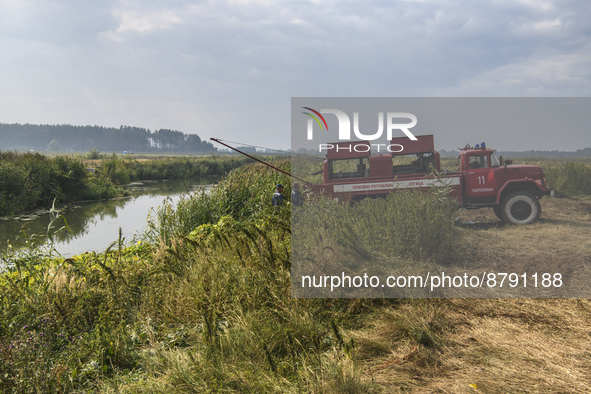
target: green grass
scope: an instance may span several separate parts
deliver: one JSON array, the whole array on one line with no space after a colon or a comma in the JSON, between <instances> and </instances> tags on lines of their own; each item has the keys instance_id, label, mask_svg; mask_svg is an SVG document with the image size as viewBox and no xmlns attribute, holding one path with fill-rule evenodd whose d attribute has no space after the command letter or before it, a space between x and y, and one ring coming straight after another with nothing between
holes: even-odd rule
<instances>
[{"instance_id":1,"label":"green grass","mask_svg":"<svg viewBox=\"0 0 591 394\"><path fill-rule=\"evenodd\" d=\"M235 170L209 193L202 192L181 201L177 206L166 204L155 212L146 239L126 248L120 239L103 254L88 253L69 259L56 258L55 251L32 249L18 255L2 255L2 263L9 269L0 276L0 377L0 392L42 392L183 393L190 392L332 392L365 393L376 389L371 383L363 382L359 368L354 362L358 344L346 333L360 326L377 304L388 304L387 300L291 299L291 204L276 208L270 205L275 183L283 183L288 197L291 183L288 177L259 164ZM399 238L399 244L383 245L378 229L364 240L407 259L431 258L445 252L453 238L442 224L453 216L445 201L438 202L436 195L404 193L381 200L367 201L352 207L327 201L311 206L303 224L316 227L333 213L347 215L352 227L330 234L329 241L338 247L351 248L349 230L358 236L377 220ZM426 329L409 325L401 328L420 343L435 346L437 339ZM420 226L439 226L436 233L421 235ZM289 160L280 160L273 163L289 172ZM336 220L332 226L344 227Z\"/></svg>"},{"instance_id":2,"label":"green grass","mask_svg":"<svg viewBox=\"0 0 591 394\"><path fill-rule=\"evenodd\" d=\"M394 376L386 389L421 387L433 375L437 379L466 371L464 355L472 348L481 353L482 345L468 346L497 303L503 324L524 314L514 303L515 315L504 315L508 307L491 299L487 302L436 300L300 299L291 297L291 265L296 253L325 264L323 253L333 250L352 260L375 262L387 256L390 262L445 261L467 231L454 228L455 206L441 193L400 193L350 206L326 199L292 212L288 203L278 209L270 206L275 183L284 183L286 198L290 191L290 178L257 163L232 172L209 193L203 191L180 201L179 205L165 204L151 217L151 228L141 242L125 247L122 238L102 254L89 253L63 260L54 249L27 249L18 255L2 254L0 263L8 269L0 275L0 392L188 393L193 392L323 392L364 393L380 390L363 372L364 365L373 363L376 381L384 378L384 371L408 371L408 378ZM504 237L491 244L489 233L481 245L472 239L474 250L484 247L487 258L498 252L500 240L514 241L516 250L523 250L523 241ZM465 342L449 335L469 328L468 318L475 330ZM489 358L469 358L480 368L490 367ZM510 353L505 345L514 332L499 341L503 356ZM524 337L531 334L532 319L524 320ZM455 303L472 303L476 313L471 317L469 307L454 307ZM278 160L273 163L289 172L289 160ZM501 332L494 324L482 339ZM526 232L546 229L541 224L521 230ZM507 387L520 387L522 381L516 378ZM564 318L556 318L562 336ZM292 239L302 243L292 253ZM576 362L584 366L585 357ZM445 371L440 365L452 365Z\"/></svg>"},{"instance_id":3,"label":"green grass","mask_svg":"<svg viewBox=\"0 0 591 394\"><path fill-rule=\"evenodd\" d=\"M548 184L554 187L557 192L564 195L574 196L581 195L591 195L591 162L574 162L546 161L540 163L545 173Z\"/></svg>"},{"instance_id":4,"label":"green grass","mask_svg":"<svg viewBox=\"0 0 591 394\"><path fill-rule=\"evenodd\" d=\"M271 206L271 199L276 184L281 183L286 186L283 193L287 202L291 192L290 181L289 177L260 164L255 166L249 166L235 170L222 180L213 188L209 190L204 189L192 195L181 198L177 204L165 203L154 211L149 220L149 230L146 237L153 242L160 239L168 243L174 238L187 235L201 225L215 224L225 218L230 218L240 221L257 221L261 222L276 221L280 222L285 226L289 226L289 210L277 210ZM289 172L289 159L281 159L273 163Z\"/></svg>"},{"instance_id":5,"label":"green grass","mask_svg":"<svg viewBox=\"0 0 591 394\"><path fill-rule=\"evenodd\" d=\"M333 247L342 248L345 253L362 255L370 259L376 259L386 255L419 260L429 258L435 258L449 254L456 234L453 224L458 205L452 200L434 194L419 192L405 191L398 193L391 193L386 198L368 199L352 206L327 200L321 203L305 206L294 215L293 227L299 242L306 247L322 242Z\"/></svg>"},{"instance_id":6,"label":"green grass","mask_svg":"<svg viewBox=\"0 0 591 394\"><path fill-rule=\"evenodd\" d=\"M104 254L87 254L64 260L51 253L32 249L17 256L4 255L1 262L10 269L0 277L0 322L0 350L5 356L0 363L1 391L43 392L48 391L74 392L82 390L101 392L183 392L206 391L263 392L339 391L367 392L368 386L361 383L351 358L353 345L340 334L341 324L359 312L347 302L338 303L327 310L323 300L298 300L290 298L290 256L289 203L278 209L270 206L270 197L276 181L289 184L288 180L263 166L254 166L231 174L212 194L193 198L192 204L164 214L155 226L169 225L170 231L157 243L144 242L125 248L118 242ZM191 228L186 222L173 222L191 211L196 220Z\"/></svg>"}]
</instances>

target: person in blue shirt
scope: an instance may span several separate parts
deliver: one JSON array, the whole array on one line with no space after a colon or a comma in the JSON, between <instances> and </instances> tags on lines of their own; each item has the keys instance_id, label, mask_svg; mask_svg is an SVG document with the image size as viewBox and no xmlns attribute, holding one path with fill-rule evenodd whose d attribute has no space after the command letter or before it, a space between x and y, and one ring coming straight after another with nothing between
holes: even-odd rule
<instances>
[{"instance_id":1,"label":"person in blue shirt","mask_svg":"<svg viewBox=\"0 0 591 394\"><path fill-rule=\"evenodd\" d=\"M284 201L284 197L282 193L284 188L282 184L277 184L275 193L273 194L272 201L272 205L274 206L278 206L283 205Z\"/></svg>"}]
</instances>

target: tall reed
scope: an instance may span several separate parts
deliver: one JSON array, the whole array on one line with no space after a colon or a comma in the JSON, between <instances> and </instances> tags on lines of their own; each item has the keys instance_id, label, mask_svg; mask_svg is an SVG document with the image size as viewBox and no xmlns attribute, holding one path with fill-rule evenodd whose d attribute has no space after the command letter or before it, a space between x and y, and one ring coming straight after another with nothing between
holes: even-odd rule
<instances>
[{"instance_id":1,"label":"tall reed","mask_svg":"<svg viewBox=\"0 0 591 394\"><path fill-rule=\"evenodd\" d=\"M591 194L591 162L570 162L547 161L541 163L545 173L548 184L554 187L557 192L568 195L587 195Z\"/></svg>"}]
</instances>

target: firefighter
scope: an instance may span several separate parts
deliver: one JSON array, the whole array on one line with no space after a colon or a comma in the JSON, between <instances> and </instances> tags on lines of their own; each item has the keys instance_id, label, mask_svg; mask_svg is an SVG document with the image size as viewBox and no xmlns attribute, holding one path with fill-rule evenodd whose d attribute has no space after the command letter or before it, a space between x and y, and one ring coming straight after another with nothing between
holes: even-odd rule
<instances>
[{"instance_id":1,"label":"firefighter","mask_svg":"<svg viewBox=\"0 0 591 394\"><path fill-rule=\"evenodd\" d=\"M294 206L302 206L303 201L302 198L302 194L300 190L300 185L298 182L294 182L296 183L293 183L293 189L291 193L291 204Z\"/></svg>"},{"instance_id":2,"label":"firefighter","mask_svg":"<svg viewBox=\"0 0 591 394\"><path fill-rule=\"evenodd\" d=\"M278 206L283 205L284 199L284 197L282 193L284 188L284 186L280 184L277 184L275 193L273 194L272 201L272 205L274 206Z\"/></svg>"}]
</instances>

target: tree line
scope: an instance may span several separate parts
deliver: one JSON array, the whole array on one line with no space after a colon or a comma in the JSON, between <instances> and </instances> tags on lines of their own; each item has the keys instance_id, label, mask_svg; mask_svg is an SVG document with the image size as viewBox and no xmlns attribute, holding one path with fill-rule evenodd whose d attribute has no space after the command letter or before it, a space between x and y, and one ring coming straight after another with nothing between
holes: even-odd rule
<instances>
[{"instance_id":1,"label":"tree line","mask_svg":"<svg viewBox=\"0 0 591 394\"><path fill-rule=\"evenodd\" d=\"M154 152L176 152L209 153L216 152L217 148L207 141L203 141L197 134L186 134L179 131L164 129L153 131L143 128L127 126L122 126L118 128L97 126L76 126L67 124L59 125L11 124L0 123L0 150L25 150L46 151L88 151L92 150L107 151Z\"/></svg>"}]
</instances>

